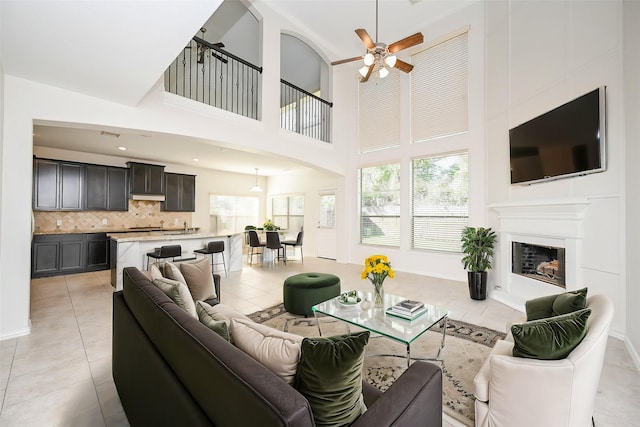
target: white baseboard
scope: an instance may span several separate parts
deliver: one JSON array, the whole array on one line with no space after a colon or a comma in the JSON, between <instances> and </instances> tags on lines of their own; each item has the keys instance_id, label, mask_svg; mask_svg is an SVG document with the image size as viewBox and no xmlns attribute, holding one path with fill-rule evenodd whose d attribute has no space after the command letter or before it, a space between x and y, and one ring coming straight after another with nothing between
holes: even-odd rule
<instances>
[{"instance_id":1,"label":"white baseboard","mask_svg":"<svg viewBox=\"0 0 640 427\"><path fill-rule=\"evenodd\" d=\"M636 368L640 371L640 356L638 352L628 338L629 337L625 337L624 339L624 343L627 350Z\"/></svg>"},{"instance_id":2,"label":"white baseboard","mask_svg":"<svg viewBox=\"0 0 640 427\"><path fill-rule=\"evenodd\" d=\"M0 335L0 341L16 338L30 334L30 321L29 323L29 327L19 330L10 332L10 333Z\"/></svg>"}]
</instances>

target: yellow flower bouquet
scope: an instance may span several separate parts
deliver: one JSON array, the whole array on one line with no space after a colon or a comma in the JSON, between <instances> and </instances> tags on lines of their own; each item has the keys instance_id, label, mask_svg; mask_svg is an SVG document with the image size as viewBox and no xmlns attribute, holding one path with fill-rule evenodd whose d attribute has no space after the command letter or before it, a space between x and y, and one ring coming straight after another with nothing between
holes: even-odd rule
<instances>
[{"instance_id":1,"label":"yellow flower bouquet","mask_svg":"<svg viewBox=\"0 0 640 427\"><path fill-rule=\"evenodd\" d=\"M361 275L361 279L369 279L374 286L374 307L384 307L384 293L383 282L387 277L394 278L395 274L387 257L383 255L374 255L365 259L364 263L365 267Z\"/></svg>"}]
</instances>

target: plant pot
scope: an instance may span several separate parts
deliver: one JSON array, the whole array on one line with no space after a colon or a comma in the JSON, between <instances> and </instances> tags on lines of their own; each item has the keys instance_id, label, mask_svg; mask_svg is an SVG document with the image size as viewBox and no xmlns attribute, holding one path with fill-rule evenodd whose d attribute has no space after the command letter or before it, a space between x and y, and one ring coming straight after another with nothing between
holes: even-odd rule
<instances>
[{"instance_id":1,"label":"plant pot","mask_svg":"<svg viewBox=\"0 0 640 427\"><path fill-rule=\"evenodd\" d=\"M471 299L478 300L482 300L486 299L487 283L487 271L483 272L468 272L468 281L469 291Z\"/></svg>"}]
</instances>

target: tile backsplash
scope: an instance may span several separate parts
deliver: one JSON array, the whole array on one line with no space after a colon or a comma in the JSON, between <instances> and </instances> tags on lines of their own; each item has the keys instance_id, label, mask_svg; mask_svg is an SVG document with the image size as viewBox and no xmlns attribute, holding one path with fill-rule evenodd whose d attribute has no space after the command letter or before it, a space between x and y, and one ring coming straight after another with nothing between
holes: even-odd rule
<instances>
[{"instance_id":1,"label":"tile backsplash","mask_svg":"<svg viewBox=\"0 0 640 427\"><path fill-rule=\"evenodd\" d=\"M186 220L188 227L192 226L192 212L161 212L161 202L153 201L129 200L129 211L34 211L35 227L33 232L38 233L70 231L112 231L126 229L133 227L160 227L162 220L164 229L182 228Z\"/></svg>"}]
</instances>

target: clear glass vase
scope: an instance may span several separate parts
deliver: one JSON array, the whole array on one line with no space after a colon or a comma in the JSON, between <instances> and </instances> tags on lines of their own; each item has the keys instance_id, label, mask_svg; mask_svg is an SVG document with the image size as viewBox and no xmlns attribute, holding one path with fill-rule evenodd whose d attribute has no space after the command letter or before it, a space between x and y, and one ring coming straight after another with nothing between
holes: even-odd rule
<instances>
[{"instance_id":1,"label":"clear glass vase","mask_svg":"<svg viewBox=\"0 0 640 427\"><path fill-rule=\"evenodd\" d=\"M376 308L384 308L384 289L383 282L379 282L381 283L373 283L374 290L373 295L373 306Z\"/></svg>"}]
</instances>

